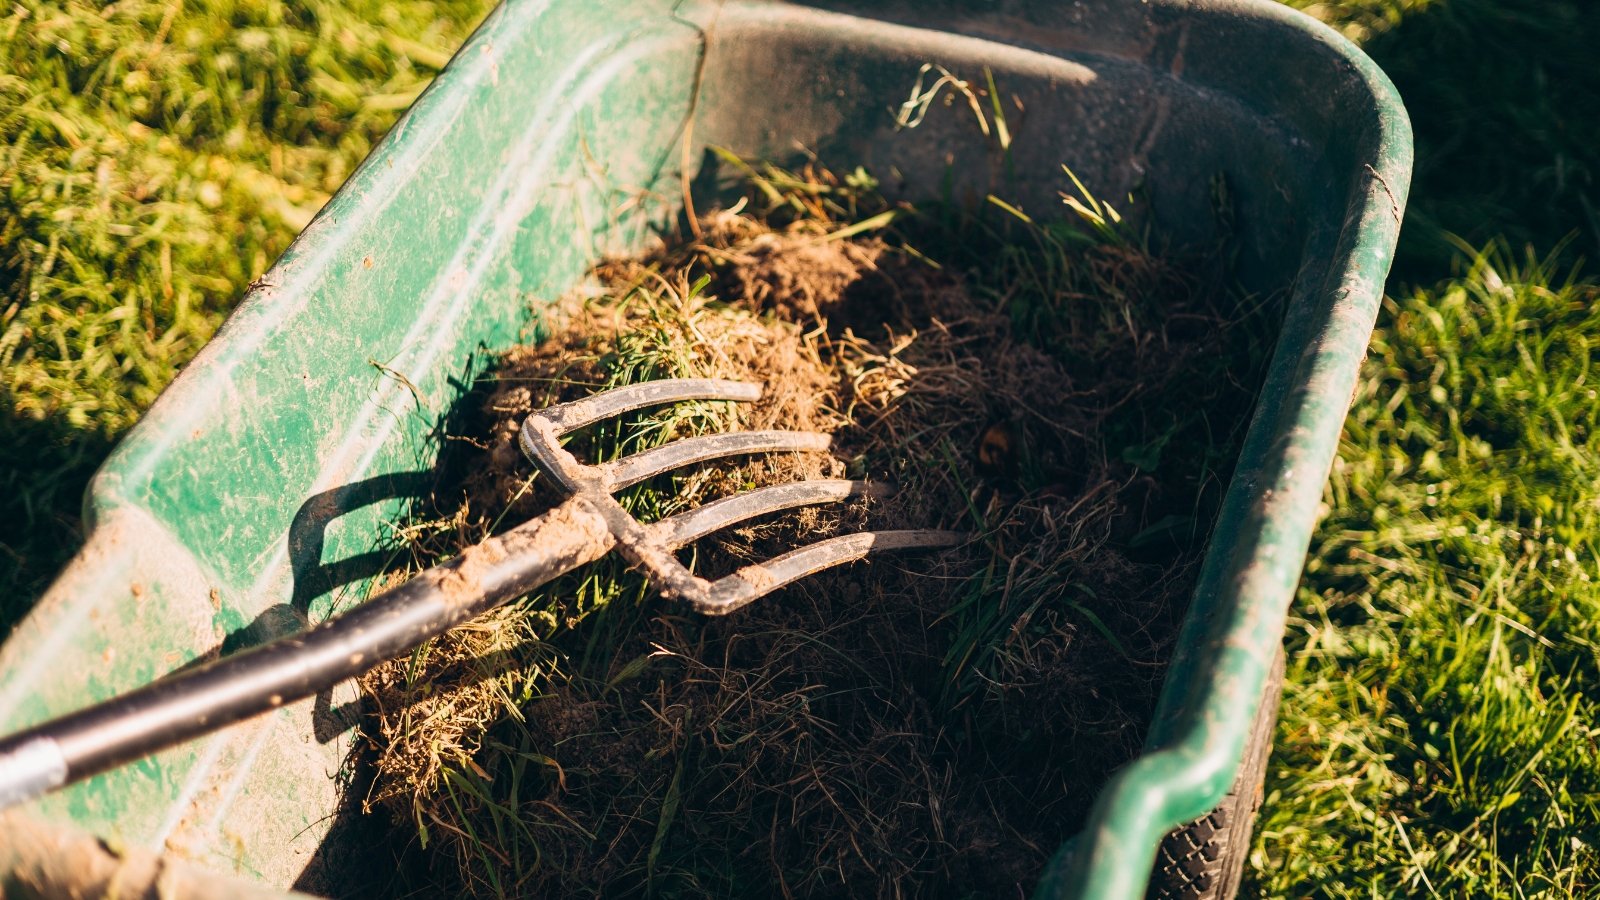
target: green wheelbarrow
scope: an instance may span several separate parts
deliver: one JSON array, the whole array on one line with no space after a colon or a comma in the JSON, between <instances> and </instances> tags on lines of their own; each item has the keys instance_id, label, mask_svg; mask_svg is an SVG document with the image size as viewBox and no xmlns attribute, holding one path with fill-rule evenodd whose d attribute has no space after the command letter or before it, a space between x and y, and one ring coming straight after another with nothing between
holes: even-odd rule
<instances>
[{"instance_id":1,"label":"green wheelbarrow","mask_svg":"<svg viewBox=\"0 0 1600 900\"><path fill-rule=\"evenodd\" d=\"M1251 290L1289 292L1278 343L1142 755L1107 782L1083 832L1065 839L1035 888L1038 897L1228 896L1237 882L1270 740L1281 674L1280 636L1398 233L1412 163L1409 123L1390 83L1358 49L1308 18L1264 0L1056 0L789 2L774 0L512 0L494 13L100 470L87 497L87 544L0 650L0 733L9 733L136 687L205 658L295 632L364 596L380 570L389 524L405 513L408 480L432 468L446 412L494 351L517 343L534 317L530 301L561 296L601 257L640 248L658 223L637 196L679 197L711 145L754 159L790 160L799 149L895 175L893 189L908 197L1001 195L1041 209L1054 203L1062 163L1104 195L1146 194L1150 227L1179 245L1208 240L1213 176L1223 175L1236 199L1240 277ZM363 835L331 826L341 808L358 698L350 683L48 795L0 818L0 885L19 891L238 896L336 888ZM989 141L955 116L931 116L913 131L899 130L890 113L928 62L956 72L988 72L1022 103L1003 166Z\"/></svg>"}]
</instances>

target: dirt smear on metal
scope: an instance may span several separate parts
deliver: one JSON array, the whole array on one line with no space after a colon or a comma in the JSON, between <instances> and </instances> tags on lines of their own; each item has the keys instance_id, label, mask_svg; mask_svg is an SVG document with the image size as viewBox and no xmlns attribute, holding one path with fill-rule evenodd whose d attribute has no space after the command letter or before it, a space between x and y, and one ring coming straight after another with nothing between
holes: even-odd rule
<instances>
[{"instance_id":1,"label":"dirt smear on metal","mask_svg":"<svg viewBox=\"0 0 1600 900\"><path fill-rule=\"evenodd\" d=\"M833 453L774 455L680 473L632 490L637 515L665 515L738 490L802 478L847 477L894 483L898 493L771 517L703 539L691 555L698 573L715 578L824 537L873 528L952 527L975 535L967 546L937 553L883 556L804 580L726 618L704 619L656 598L616 560L599 563L367 677L378 776L369 803L391 813L405 842L425 850L435 889L485 895L1017 896L1082 820L1107 775L1138 752L1259 375L1237 300L1200 264L1117 243L1059 245L937 268L891 237L831 238L838 225L818 216L754 217L723 212L703 217L699 237L599 269L600 291L558 305L549 340L510 351L474 399L476 413L445 463L436 521L413 531L423 559L439 558L549 509L559 498L535 477L515 442L529 411L623 383L677 375L761 380L768 390L756 404L698 404L686 414L634 416L567 445L583 461L698 431L769 427L831 432ZM1070 267L1042 280L1037 267Z\"/></svg>"}]
</instances>

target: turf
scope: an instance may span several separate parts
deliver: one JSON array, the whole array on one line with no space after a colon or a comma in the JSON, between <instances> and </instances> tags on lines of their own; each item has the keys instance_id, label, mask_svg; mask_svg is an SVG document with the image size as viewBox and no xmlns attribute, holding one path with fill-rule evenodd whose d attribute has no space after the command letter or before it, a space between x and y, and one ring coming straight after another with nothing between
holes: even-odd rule
<instances>
[{"instance_id":1,"label":"turf","mask_svg":"<svg viewBox=\"0 0 1600 900\"><path fill-rule=\"evenodd\" d=\"M1600 289L1568 283L1556 264L1497 253L1478 259L1463 278L1389 301L1330 486L1330 513L1323 523L1290 629L1289 678L1256 853L1257 875L1267 896L1505 896L1592 894L1600 882L1593 842L1600 803L1600 752L1594 742L1600 671L1600 587L1593 564L1600 533L1600 459L1589 446L1600 412L1593 358L1600 345Z\"/></svg>"},{"instance_id":2,"label":"turf","mask_svg":"<svg viewBox=\"0 0 1600 900\"><path fill-rule=\"evenodd\" d=\"M1595 257L1600 248L1600 92L1594 89L1594 48L1600 36L1600 23L1591 4L1578 0L1339 0L1319 3L1291 0L1353 36L1395 82L1411 116L1416 135L1416 161L1412 193L1392 282L1433 283L1461 264L1461 245L1480 248L1498 237L1519 250L1530 243L1543 255L1572 235L1571 253Z\"/></svg>"}]
</instances>

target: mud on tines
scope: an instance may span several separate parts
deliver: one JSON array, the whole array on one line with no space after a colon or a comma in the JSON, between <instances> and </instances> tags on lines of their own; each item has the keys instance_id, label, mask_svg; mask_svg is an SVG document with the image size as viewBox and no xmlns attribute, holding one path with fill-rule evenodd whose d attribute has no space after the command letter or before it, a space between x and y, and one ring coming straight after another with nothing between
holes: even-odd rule
<instances>
[{"instance_id":1,"label":"mud on tines","mask_svg":"<svg viewBox=\"0 0 1600 900\"><path fill-rule=\"evenodd\" d=\"M790 895L1013 895L1030 887L1050 852L1078 826L1108 774L1137 753L1265 360L1252 336L1271 309L1229 291L1224 248L1182 255L1157 252L1131 232L1036 225L1013 216L932 215L888 207L816 169L795 179L807 189L755 213L713 212L650 257L610 262L595 273L601 290L557 304L551 340L511 350L468 400L441 468L434 513L408 526L418 559L429 563L547 509L554 499L517 450L516 431L530 411L614 386L667 377L725 377L764 382L768 390L756 404L684 403L593 428L568 446L582 459L605 459L678 438L732 427L828 431L833 452L769 456L658 479L623 494L624 506L646 522L742 489L804 478L862 478L895 484L894 496L783 514L703 542L693 567L709 578L834 533L871 528L954 528L977 536L965 548L917 558L881 558L799 583L726 619L704 619L648 597L642 578L610 559L368 676L375 775L368 806L388 812L416 883L401 885L493 895L729 895L776 889ZM890 227L839 238L841 228L876 215Z\"/></svg>"}]
</instances>

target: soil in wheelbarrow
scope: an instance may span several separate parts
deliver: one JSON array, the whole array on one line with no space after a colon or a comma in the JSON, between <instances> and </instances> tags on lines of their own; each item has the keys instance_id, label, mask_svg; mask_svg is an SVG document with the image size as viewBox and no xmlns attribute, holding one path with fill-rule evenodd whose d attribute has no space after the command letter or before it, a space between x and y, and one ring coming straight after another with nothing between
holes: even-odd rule
<instances>
[{"instance_id":1,"label":"soil in wheelbarrow","mask_svg":"<svg viewBox=\"0 0 1600 900\"><path fill-rule=\"evenodd\" d=\"M1271 343L1272 306L1231 289L1225 240L1202 252L1163 252L1082 196L1072 221L1044 226L996 204L985 215L887 205L862 179L764 169L735 209L707 213L647 255L600 266L591 289L553 306L548 338L505 353L463 406L431 510L406 531L419 565L434 562L557 501L517 451L515 432L529 411L627 383L673 376L730 376L767 385L757 404L688 403L593 429L569 446L581 459L605 459L698 433L756 427L819 430L834 435L834 452L763 457L666 476L623 495L633 513L648 521L737 490L803 478L852 477L894 484L895 496L779 515L705 539L683 557L709 578L833 534L876 528L952 528L973 534L966 547L933 553L882 556L808 579L725 618L703 618L652 596L640 576L609 559L373 673L365 681L376 773L368 805L387 813L415 873L401 890L513 896L1019 896L1085 815L1106 776L1138 752Z\"/></svg>"}]
</instances>

